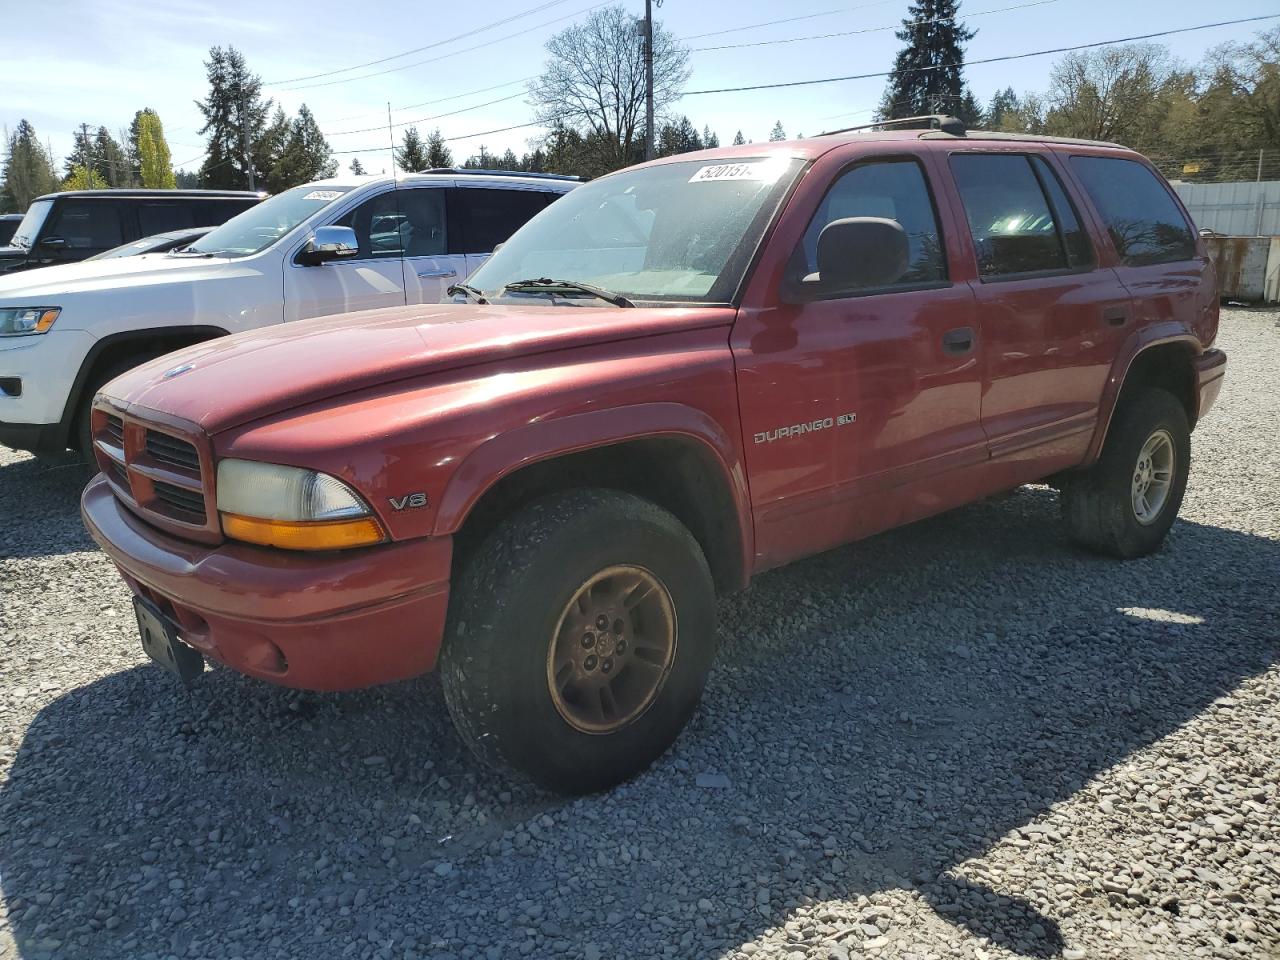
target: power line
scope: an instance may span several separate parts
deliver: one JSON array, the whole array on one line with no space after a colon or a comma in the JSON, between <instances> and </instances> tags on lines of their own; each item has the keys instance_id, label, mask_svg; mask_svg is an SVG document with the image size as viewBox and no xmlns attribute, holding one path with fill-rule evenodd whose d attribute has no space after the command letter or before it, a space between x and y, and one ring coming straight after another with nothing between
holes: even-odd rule
<instances>
[{"instance_id":1,"label":"power line","mask_svg":"<svg viewBox=\"0 0 1280 960\"><path fill-rule=\"evenodd\" d=\"M393 129L412 126L417 124L469 112L478 109L525 96L525 92L521 91L517 93L467 107L448 112L396 123L390 125ZM385 130L388 125L384 124L379 126L329 133L325 136L339 136Z\"/></svg>"},{"instance_id":2,"label":"power line","mask_svg":"<svg viewBox=\"0 0 1280 960\"><path fill-rule=\"evenodd\" d=\"M525 77L487 87L421 102L392 108L396 111L401 111L462 98L473 95L488 92L517 84L524 84L535 77ZM381 110L335 118L332 122L342 122L382 114Z\"/></svg>"},{"instance_id":3,"label":"power line","mask_svg":"<svg viewBox=\"0 0 1280 960\"><path fill-rule=\"evenodd\" d=\"M762 22L689 36L682 39L687 41L723 35L765 27L813 19L885 5L896 1L894 0L878 0L874 2L855 6Z\"/></svg>"},{"instance_id":4,"label":"power line","mask_svg":"<svg viewBox=\"0 0 1280 960\"><path fill-rule=\"evenodd\" d=\"M288 89L294 91L330 86L372 78L409 69L485 48L510 39L526 38L530 32L593 11L613 1L603 0L590 6L569 14L543 22L514 33L502 36L486 42L438 56L365 74L317 83L300 85Z\"/></svg>"},{"instance_id":5,"label":"power line","mask_svg":"<svg viewBox=\"0 0 1280 960\"><path fill-rule=\"evenodd\" d=\"M924 72L955 67L962 67L1008 61L1150 39L1220 27L1244 24L1280 18L1280 13L1211 23L1115 39L1009 55L915 68L901 72ZM881 71L872 73L805 80L690 91L683 92L682 97L807 86L852 80L882 78L890 76L894 71Z\"/></svg>"},{"instance_id":6,"label":"power line","mask_svg":"<svg viewBox=\"0 0 1280 960\"><path fill-rule=\"evenodd\" d=\"M378 59L343 68L295 78L266 82L264 86L279 86L331 76L377 65L452 43L543 11L566 2L568 0L550 0L516 15L501 19L448 38L436 41L430 44Z\"/></svg>"},{"instance_id":7,"label":"power line","mask_svg":"<svg viewBox=\"0 0 1280 960\"><path fill-rule=\"evenodd\" d=\"M886 26L866 28L789 38L767 40L693 48L689 52L705 52L784 44L898 30L905 26L911 26L958 20L961 14L951 16L923 19ZM965 19L986 15L1023 9L1057 2L1057 0L1032 0L1030 2L999 8L964 14Z\"/></svg>"}]
</instances>

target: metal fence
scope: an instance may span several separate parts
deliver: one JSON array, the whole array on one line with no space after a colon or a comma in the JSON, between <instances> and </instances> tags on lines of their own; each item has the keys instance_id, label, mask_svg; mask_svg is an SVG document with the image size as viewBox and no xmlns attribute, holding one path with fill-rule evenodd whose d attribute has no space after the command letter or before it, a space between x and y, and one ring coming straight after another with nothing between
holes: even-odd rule
<instances>
[{"instance_id":1,"label":"metal fence","mask_svg":"<svg viewBox=\"0 0 1280 960\"><path fill-rule=\"evenodd\" d=\"M1280 180L1251 182L1196 183L1174 182L1174 186L1198 228L1229 236L1280 236Z\"/></svg>"}]
</instances>

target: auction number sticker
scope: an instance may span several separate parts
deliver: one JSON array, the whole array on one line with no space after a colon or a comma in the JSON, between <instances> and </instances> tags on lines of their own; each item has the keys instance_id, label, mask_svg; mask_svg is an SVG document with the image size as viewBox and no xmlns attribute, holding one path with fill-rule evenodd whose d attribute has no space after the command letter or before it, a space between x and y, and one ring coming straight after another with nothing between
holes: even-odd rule
<instances>
[{"instance_id":1,"label":"auction number sticker","mask_svg":"<svg viewBox=\"0 0 1280 960\"><path fill-rule=\"evenodd\" d=\"M324 190L314 190L304 196L303 200L319 200L330 201L342 196L342 191Z\"/></svg>"},{"instance_id":2,"label":"auction number sticker","mask_svg":"<svg viewBox=\"0 0 1280 960\"><path fill-rule=\"evenodd\" d=\"M786 161L765 160L761 161L726 163L703 166L690 177L688 183L726 181L759 181L770 182L776 180L786 165Z\"/></svg>"}]
</instances>

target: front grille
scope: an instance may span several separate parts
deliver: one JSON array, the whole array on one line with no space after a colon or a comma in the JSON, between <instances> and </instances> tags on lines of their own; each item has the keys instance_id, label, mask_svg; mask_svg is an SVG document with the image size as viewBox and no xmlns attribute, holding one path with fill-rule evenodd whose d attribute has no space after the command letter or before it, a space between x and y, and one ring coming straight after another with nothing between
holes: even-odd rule
<instances>
[{"instance_id":1,"label":"front grille","mask_svg":"<svg viewBox=\"0 0 1280 960\"><path fill-rule=\"evenodd\" d=\"M161 481L155 481L153 485L155 500L180 514L185 514L199 522L204 522L206 518L205 500L203 494Z\"/></svg>"},{"instance_id":2,"label":"front grille","mask_svg":"<svg viewBox=\"0 0 1280 960\"><path fill-rule=\"evenodd\" d=\"M124 431L123 422L120 417L109 415L106 418L106 432L115 442L117 446L123 448L124 440Z\"/></svg>"},{"instance_id":3,"label":"front grille","mask_svg":"<svg viewBox=\"0 0 1280 960\"><path fill-rule=\"evenodd\" d=\"M123 487L125 491L131 492L131 484L126 470L118 463L112 462L110 466L111 475L115 481Z\"/></svg>"},{"instance_id":4,"label":"front grille","mask_svg":"<svg viewBox=\"0 0 1280 960\"><path fill-rule=\"evenodd\" d=\"M189 442L149 429L146 433L145 446L147 454L155 460L159 462L198 472L200 468L199 456L195 446Z\"/></svg>"}]
</instances>

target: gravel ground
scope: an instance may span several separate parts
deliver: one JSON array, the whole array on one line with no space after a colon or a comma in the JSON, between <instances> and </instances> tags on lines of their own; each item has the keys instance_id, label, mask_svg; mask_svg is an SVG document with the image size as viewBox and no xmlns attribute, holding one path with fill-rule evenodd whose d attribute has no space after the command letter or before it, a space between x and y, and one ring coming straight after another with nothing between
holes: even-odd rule
<instances>
[{"instance_id":1,"label":"gravel ground","mask_svg":"<svg viewBox=\"0 0 1280 960\"><path fill-rule=\"evenodd\" d=\"M752 591L720 603L722 651L701 712L676 748L649 773L610 794L565 802L476 767L453 737L435 678L352 695L295 694L215 669L187 692L143 660L123 585L82 531L76 508L78 468L0 451L0 958L575 957L579 958L1114 957L1280 957L1280 617L1275 595L1280 582L1280 330L1275 312L1226 311L1221 339L1232 360L1220 405L1195 436L1195 468L1183 515L1161 555L1124 565L1082 554L1062 541L1052 491L1032 487L760 577Z\"/></svg>"}]
</instances>

